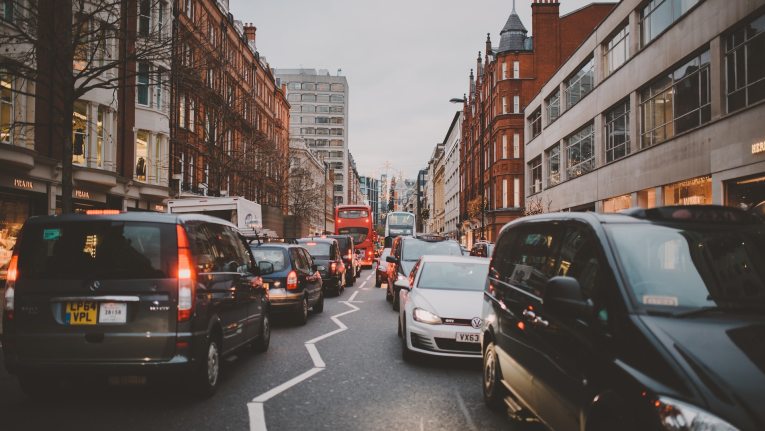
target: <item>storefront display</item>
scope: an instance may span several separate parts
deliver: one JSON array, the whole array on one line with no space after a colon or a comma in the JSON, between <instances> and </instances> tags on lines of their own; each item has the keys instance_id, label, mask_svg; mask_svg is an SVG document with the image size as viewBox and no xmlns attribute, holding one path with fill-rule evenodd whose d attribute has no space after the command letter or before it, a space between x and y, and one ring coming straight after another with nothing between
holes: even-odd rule
<instances>
[{"instance_id":1,"label":"storefront display","mask_svg":"<svg viewBox=\"0 0 765 431\"><path fill-rule=\"evenodd\" d=\"M683 181L663 186L664 202L665 205L695 205L712 204L712 181L711 176L704 176Z\"/></svg>"},{"instance_id":2,"label":"storefront display","mask_svg":"<svg viewBox=\"0 0 765 431\"><path fill-rule=\"evenodd\" d=\"M603 213L611 213L620 211L632 207L632 202L631 195L623 195L608 199L603 201Z\"/></svg>"},{"instance_id":3,"label":"storefront display","mask_svg":"<svg viewBox=\"0 0 765 431\"><path fill-rule=\"evenodd\" d=\"M765 201L765 174L758 175L737 179L726 182L726 205L747 209L752 208Z\"/></svg>"}]
</instances>

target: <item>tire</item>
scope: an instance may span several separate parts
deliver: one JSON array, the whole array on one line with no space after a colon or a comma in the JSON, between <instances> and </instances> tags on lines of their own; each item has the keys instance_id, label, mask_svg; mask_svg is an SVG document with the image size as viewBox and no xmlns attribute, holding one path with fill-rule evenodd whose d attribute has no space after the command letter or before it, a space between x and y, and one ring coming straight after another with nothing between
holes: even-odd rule
<instances>
[{"instance_id":1,"label":"tire","mask_svg":"<svg viewBox=\"0 0 765 431\"><path fill-rule=\"evenodd\" d=\"M389 285L387 285L386 288L386 301L391 302L392 302L393 298L392 294L391 293L391 289Z\"/></svg>"},{"instance_id":2,"label":"tire","mask_svg":"<svg viewBox=\"0 0 765 431\"><path fill-rule=\"evenodd\" d=\"M406 323L404 323L402 329L401 327L401 331L402 359L406 362L413 362L416 358L416 353L408 348L406 327Z\"/></svg>"},{"instance_id":3,"label":"tire","mask_svg":"<svg viewBox=\"0 0 765 431\"><path fill-rule=\"evenodd\" d=\"M302 300L298 307L295 311L294 317L297 324L302 326L306 324L308 317L308 310L309 308L307 298L303 296Z\"/></svg>"},{"instance_id":4,"label":"tire","mask_svg":"<svg viewBox=\"0 0 765 431\"><path fill-rule=\"evenodd\" d=\"M505 408L504 399L506 395L506 391L501 381L501 370L493 341L489 343L484 351L483 360L483 397L486 404L490 409L497 411L501 411Z\"/></svg>"},{"instance_id":5,"label":"tire","mask_svg":"<svg viewBox=\"0 0 765 431\"><path fill-rule=\"evenodd\" d=\"M394 311L399 311L400 307L400 300L399 295L396 294L395 289L393 293L392 303L392 307Z\"/></svg>"},{"instance_id":6,"label":"tire","mask_svg":"<svg viewBox=\"0 0 765 431\"><path fill-rule=\"evenodd\" d=\"M320 291L320 296L316 303L314 304L312 308L315 313L319 314L323 312L324 306L324 294L323 289L321 293Z\"/></svg>"},{"instance_id":7,"label":"tire","mask_svg":"<svg viewBox=\"0 0 765 431\"><path fill-rule=\"evenodd\" d=\"M402 337L402 330L400 316L398 322L398 326L397 335L400 337Z\"/></svg>"},{"instance_id":8,"label":"tire","mask_svg":"<svg viewBox=\"0 0 765 431\"><path fill-rule=\"evenodd\" d=\"M377 288L381 287L382 282L379 276L376 276L375 283L375 287L377 287Z\"/></svg>"},{"instance_id":9,"label":"tire","mask_svg":"<svg viewBox=\"0 0 765 431\"><path fill-rule=\"evenodd\" d=\"M200 358L199 364L193 372L190 381L194 392L199 396L205 398L212 396L219 386L220 366L220 341L210 333L203 354Z\"/></svg>"},{"instance_id":10,"label":"tire","mask_svg":"<svg viewBox=\"0 0 765 431\"><path fill-rule=\"evenodd\" d=\"M252 342L252 347L255 352L262 353L267 351L269 347L270 341L271 332L270 317L268 312L264 313L261 323L261 332L257 339Z\"/></svg>"},{"instance_id":11,"label":"tire","mask_svg":"<svg viewBox=\"0 0 765 431\"><path fill-rule=\"evenodd\" d=\"M354 284L356 279L355 275L354 275L350 277L350 281L347 284L347 286L352 287Z\"/></svg>"}]
</instances>

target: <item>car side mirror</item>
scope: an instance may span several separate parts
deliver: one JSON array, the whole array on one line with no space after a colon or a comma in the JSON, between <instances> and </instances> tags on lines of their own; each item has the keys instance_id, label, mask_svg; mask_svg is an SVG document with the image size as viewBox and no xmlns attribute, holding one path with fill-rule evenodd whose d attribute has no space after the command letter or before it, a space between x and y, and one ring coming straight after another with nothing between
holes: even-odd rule
<instances>
[{"instance_id":1,"label":"car side mirror","mask_svg":"<svg viewBox=\"0 0 765 431\"><path fill-rule=\"evenodd\" d=\"M311 267L311 271L315 273L316 272L318 271L318 265L314 264L312 264Z\"/></svg>"},{"instance_id":2,"label":"car side mirror","mask_svg":"<svg viewBox=\"0 0 765 431\"><path fill-rule=\"evenodd\" d=\"M258 267L260 274L261 275L265 275L272 274L274 271L274 266L272 262L264 261L262 261L258 263Z\"/></svg>"},{"instance_id":3,"label":"car side mirror","mask_svg":"<svg viewBox=\"0 0 765 431\"><path fill-rule=\"evenodd\" d=\"M543 298L543 308L553 314L573 318L588 318L592 316L594 308L591 300L584 298L580 284L575 278L563 276L557 276L552 278L547 282Z\"/></svg>"},{"instance_id":4,"label":"car side mirror","mask_svg":"<svg viewBox=\"0 0 765 431\"><path fill-rule=\"evenodd\" d=\"M391 237L385 237L384 240L384 248L391 248L393 240L393 238Z\"/></svg>"},{"instance_id":5,"label":"car side mirror","mask_svg":"<svg viewBox=\"0 0 765 431\"><path fill-rule=\"evenodd\" d=\"M391 263L398 264L399 262L399 260L394 256L389 255L389 256L386 257L386 262Z\"/></svg>"},{"instance_id":6,"label":"car side mirror","mask_svg":"<svg viewBox=\"0 0 765 431\"><path fill-rule=\"evenodd\" d=\"M410 291L411 289L408 280L404 279L405 280L396 280L394 283L394 287L398 289L403 290Z\"/></svg>"}]
</instances>

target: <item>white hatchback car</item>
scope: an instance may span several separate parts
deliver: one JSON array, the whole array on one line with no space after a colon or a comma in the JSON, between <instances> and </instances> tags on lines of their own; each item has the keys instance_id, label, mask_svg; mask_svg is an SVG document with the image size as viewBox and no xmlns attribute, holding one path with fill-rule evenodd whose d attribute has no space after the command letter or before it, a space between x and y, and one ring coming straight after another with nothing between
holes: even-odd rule
<instances>
[{"instance_id":1,"label":"white hatchback car","mask_svg":"<svg viewBox=\"0 0 765 431\"><path fill-rule=\"evenodd\" d=\"M481 323L482 298L490 260L474 257L425 255L421 258L413 268L408 278L396 282L400 288L399 335L402 339L402 355L405 360L411 359L414 352L432 355L458 357L481 357L480 333Z\"/></svg>"}]
</instances>

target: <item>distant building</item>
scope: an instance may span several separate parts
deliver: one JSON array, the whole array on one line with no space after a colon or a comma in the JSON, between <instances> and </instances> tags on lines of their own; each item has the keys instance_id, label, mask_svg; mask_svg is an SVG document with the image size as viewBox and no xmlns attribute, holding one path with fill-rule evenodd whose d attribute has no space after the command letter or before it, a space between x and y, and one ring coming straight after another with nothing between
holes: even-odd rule
<instances>
[{"instance_id":1,"label":"distant building","mask_svg":"<svg viewBox=\"0 0 765 431\"><path fill-rule=\"evenodd\" d=\"M522 215L526 205L523 198L524 182L524 111L528 103L558 68L592 32L595 27L614 9L614 3L594 3L563 16L559 16L559 3L554 0L533 0L531 5L534 36L529 36L514 7L500 34L499 46L493 46L488 35L483 55L479 52L475 73L470 74L469 92L465 101L461 143L462 189L460 209L467 235L467 245L482 237L491 241L495 240L500 229L508 222ZM560 99L560 94L551 94L553 103ZM585 79L577 85L587 85Z\"/></svg>"},{"instance_id":2,"label":"distant building","mask_svg":"<svg viewBox=\"0 0 765 431\"><path fill-rule=\"evenodd\" d=\"M459 207L460 193L460 146L462 115L462 111L458 111L454 116L444 140L444 157L442 158L444 181L444 205L443 224L444 228L443 233L450 238L456 239L462 241L460 233L461 224Z\"/></svg>"},{"instance_id":3,"label":"distant building","mask_svg":"<svg viewBox=\"0 0 765 431\"><path fill-rule=\"evenodd\" d=\"M366 176L362 176L360 179L361 188L360 186L361 193L365 196L365 201L372 209L374 224L379 224L380 216L380 180Z\"/></svg>"},{"instance_id":4,"label":"distant building","mask_svg":"<svg viewBox=\"0 0 765 431\"><path fill-rule=\"evenodd\" d=\"M330 168L334 171L335 180L334 189L334 205L351 203L355 198L349 191L353 185L349 176L350 165L348 147L348 109L349 89L346 77L341 75L339 69L337 75L331 75L329 71L322 69L280 69L275 69L275 76L287 86L287 98L291 105L290 134L304 139L309 149L321 159L329 163Z\"/></svg>"}]
</instances>

